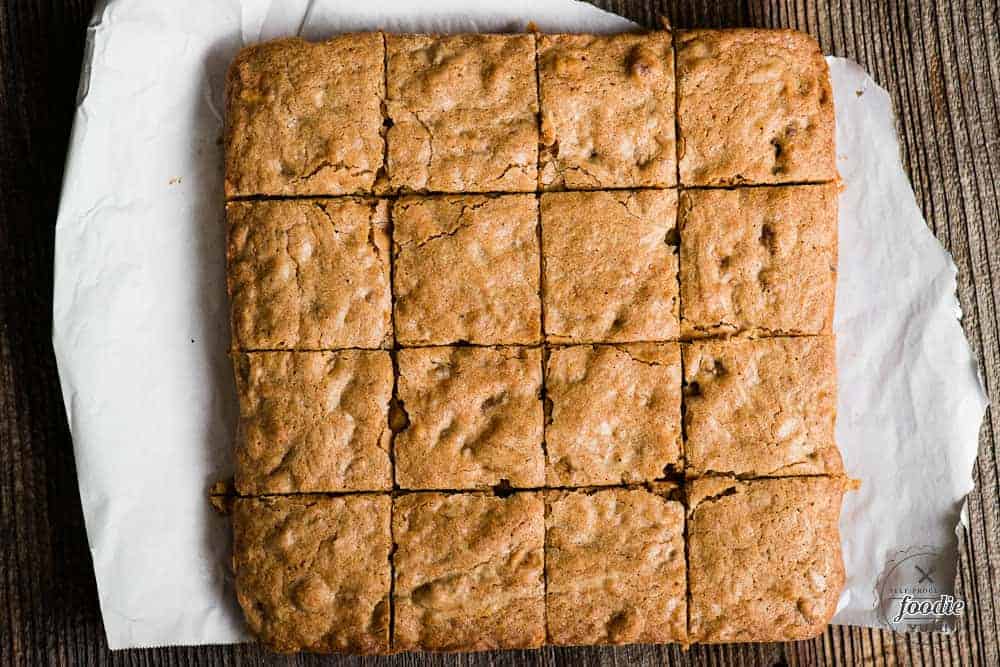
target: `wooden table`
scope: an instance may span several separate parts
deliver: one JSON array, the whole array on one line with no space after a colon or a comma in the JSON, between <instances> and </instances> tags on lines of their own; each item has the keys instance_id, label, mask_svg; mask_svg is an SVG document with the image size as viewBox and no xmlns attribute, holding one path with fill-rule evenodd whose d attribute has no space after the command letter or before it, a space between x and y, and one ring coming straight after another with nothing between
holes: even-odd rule
<instances>
[{"instance_id":1,"label":"wooden table","mask_svg":"<svg viewBox=\"0 0 1000 667\"><path fill-rule=\"evenodd\" d=\"M696 647L685 653L674 647L563 649L461 656L399 657L375 660L312 656L272 657L252 646L152 649L111 653L106 645L83 522L70 439L50 343L54 230L64 159L72 119L86 24L93 12L93 0L0 0L0 351L0 664L157 664L180 665L253 664L520 665L703 664L707 665L950 664L999 665L1000 582L993 581L1000 556L1000 506L998 502L998 452L1000 422L989 412L981 430L975 492L969 497L970 529L962 537L959 594L969 601L971 612L954 635L910 635L835 627L814 641L787 644ZM891 93L898 114L903 158L928 223L958 264L963 323L990 391L1000 380L1000 6L968 0L859 0L826 3L797 0L746 0L742 2L618 0L597 4L652 27L662 14L679 27L790 26L816 35L825 52L857 60Z\"/></svg>"}]
</instances>

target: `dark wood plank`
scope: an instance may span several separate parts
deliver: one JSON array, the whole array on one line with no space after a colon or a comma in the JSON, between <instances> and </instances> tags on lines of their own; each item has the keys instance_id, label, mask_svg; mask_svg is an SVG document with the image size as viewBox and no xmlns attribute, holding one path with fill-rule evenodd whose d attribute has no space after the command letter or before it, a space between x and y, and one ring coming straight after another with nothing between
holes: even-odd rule
<instances>
[{"instance_id":1,"label":"dark wood plank","mask_svg":"<svg viewBox=\"0 0 1000 667\"><path fill-rule=\"evenodd\" d=\"M55 215L86 26L94 0L0 0L0 363L0 663L32 665L470 665L738 665L911 664L915 665L1000 664L998 644L1000 541L997 452L1000 424L990 413L984 425L974 477L977 486L969 501L970 529L962 536L958 588L972 607L955 635L903 635L835 626L817 640L792 644L694 647L686 653L675 647L561 649L468 656L400 656L374 659L301 656L286 658L267 655L255 646L174 648L111 652L107 651L81 512L71 446L50 345L52 268ZM826 52L858 60L891 94L898 113L902 156L931 229L954 256L960 270L959 295L965 315L963 321L991 393L1000 383L1000 226L1000 11L995 2L872 0L826 3L801 0L681 1L601 0L596 4L653 27L663 15L678 27L789 26L807 30L818 37Z\"/></svg>"}]
</instances>

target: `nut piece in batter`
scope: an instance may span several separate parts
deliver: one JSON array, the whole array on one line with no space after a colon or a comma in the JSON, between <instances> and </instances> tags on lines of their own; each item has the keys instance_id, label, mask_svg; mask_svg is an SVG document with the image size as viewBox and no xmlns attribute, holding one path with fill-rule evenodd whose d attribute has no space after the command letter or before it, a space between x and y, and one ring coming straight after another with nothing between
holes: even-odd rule
<instances>
[{"instance_id":1,"label":"nut piece in batter","mask_svg":"<svg viewBox=\"0 0 1000 667\"><path fill-rule=\"evenodd\" d=\"M387 347L392 342L389 267L388 204L383 200L349 198L338 199L247 201L228 203L228 288L231 301L234 344L239 350L371 348Z\"/></svg>"},{"instance_id":2,"label":"nut piece in batter","mask_svg":"<svg viewBox=\"0 0 1000 667\"><path fill-rule=\"evenodd\" d=\"M303 650L322 653L337 652L372 654L389 652L390 586L390 498L387 494L331 497L316 496L237 498L233 508L235 590L251 631L272 650L287 653Z\"/></svg>"},{"instance_id":3,"label":"nut piece in batter","mask_svg":"<svg viewBox=\"0 0 1000 667\"><path fill-rule=\"evenodd\" d=\"M534 36L474 34L452 35L386 35L387 61L388 167L389 187L392 191L471 192L533 192L537 181L538 136Z\"/></svg>"},{"instance_id":4,"label":"nut piece in batter","mask_svg":"<svg viewBox=\"0 0 1000 667\"><path fill-rule=\"evenodd\" d=\"M730 473L742 476L769 476L842 474L843 466L834 435L837 393L834 338L825 336L701 342L684 346L686 463L688 476L698 476L709 472Z\"/></svg>"},{"instance_id":5,"label":"nut piece in batter","mask_svg":"<svg viewBox=\"0 0 1000 667\"><path fill-rule=\"evenodd\" d=\"M751 335L816 334L831 332L835 299L837 260L837 185L825 185L748 188L732 190L690 190L682 193L679 214L680 239L681 329L685 338L743 333Z\"/></svg>"},{"instance_id":6,"label":"nut piece in batter","mask_svg":"<svg viewBox=\"0 0 1000 667\"><path fill-rule=\"evenodd\" d=\"M681 504L644 489L609 489L598 491L549 491L546 495L546 599L549 642L556 645L580 645L677 642L686 639L686 595L684 531L684 510Z\"/></svg>"},{"instance_id":7,"label":"nut piece in batter","mask_svg":"<svg viewBox=\"0 0 1000 667\"><path fill-rule=\"evenodd\" d=\"M583 486L643 482L663 478L668 467L679 466L681 454L681 358L679 347L676 343L654 344L637 343L617 346L576 346L552 349L548 359L546 373L546 393L549 403L545 437L548 460L546 478L548 486Z\"/></svg>"},{"instance_id":8,"label":"nut piece in batter","mask_svg":"<svg viewBox=\"0 0 1000 667\"><path fill-rule=\"evenodd\" d=\"M539 487L544 485L545 471L543 447L543 410L541 398L541 350L526 348L441 347L401 350L398 354L398 396L409 424L396 435L394 446L398 485L405 489L458 489L483 488L506 483L514 487Z\"/></svg>"},{"instance_id":9,"label":"nut piece in batter","mask_svg":"<svg viewBox=\"0 0 1000 667\"><path fill-rule=\"evenodd\" d=\"M682 31L677 38L678 117L681 184L688 185L737 185L836 180L838 176L835 163L833 98L827 65L815 39L805 33L789 30L736 29Z\"/></svg>"},{"instance_id":10,"label":"nut piece in batter","mask_svg":"<svg viewBox=\"0 0 1000 667\"><path fill-rule=\"evenodd\" d=\"M677 193L671 190L641 190L637 191L617 191L546 193L541 196L544 319L546 337L549 342L623 342L676 340L679 334L676 235Z\"/></svg>"},{"instance_id":11,"label":"nut piece in batter","mask_svg":"<svg viewBox=\"0 0 1000 667\"><path fill-rule=\"evenodd\" d=\"M676 182L675 101L673 55L669 31L643 34L627 33L613 35L539 35L538 40L539 86L541 116L540 189L584 189L673 186Z\"/></svg>"},{"instance_id":12,"label":"nut piece in batter","mask_svg":"<svg viewBox=\"0 0 1000 667\"><path fill-rule=\"evenodd\" d=\"M688 487L688 547L691 642L753 642L809 639L822 633L834 614L845 579L838 524L843 493L850 482L841 478L807 477L739 481L727 478L701 478Z\"/></svg>"},{"instance_id":13,"label":"nut piece in batter","mask_svg":"<svg viewBox=\"0 0 1000 667\"><path fill-rule=\"evenodd\" d=\"M395 260L394 284L396 303L396 334L401 345L432 345L466 342L481 344L526 344L539 342L541 335L541 304L538 291L540 262L537 229L537 201L533 195L405 197L395 203L393 210Z\"/></svg>"},{"instance_id":14,"label":"nut piece in batter","mask_svg":"<svg viewBox=\"0 0 1000 667\"><path fill-rule=\"evenodd\" d=\"M389 454L390 438L388 413L393 383L393 371L389 352L346 350L335 352L256 352L236 355L234 359L240 414L236 451L236 488L243 495L361 490L388 490L392 488L392 475Z\"/></svg>"},{"instance_id":15,"label":"nut piece in batter","mask_svg":"<svg viewBox=\"0 0 1000 667\"><path fill-rule=\"evenodd\" d=\"M225 194L228 198L251 195L331 195L371 193L383 165L384 147L381 106L384 95L384 46L380 33L340 35L324 42L310 43L294 37L251 46L241 51L230 68L227 81L226 162Z\"/></svg>"},{"instance_id":16,"label":"nut piece in batter","mask_svg":"<svg viewBox=\"0 0 1000 667\"><path fill-rule=\"evenodd\" d=\"M417 493L396 497L393 513L393 534L397 547L393 560L395 576L394 597L395 616L393 646L398 650L473 651L539 647L546 638L543 568L544 527L544 504L540 493L516 493L506 498L476 493L448 495L435 493Z\"/></svg>"}]
</instances>

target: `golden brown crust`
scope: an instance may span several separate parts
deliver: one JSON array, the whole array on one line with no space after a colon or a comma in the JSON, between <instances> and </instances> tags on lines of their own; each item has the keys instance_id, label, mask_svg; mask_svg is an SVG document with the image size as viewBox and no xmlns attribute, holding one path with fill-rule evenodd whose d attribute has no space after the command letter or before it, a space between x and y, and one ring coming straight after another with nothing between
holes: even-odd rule
<instances>
[{"instance_id":1,"label":"golden brown crust","mask_svg":"<svg viewBox=\"0 0 1000 667\"><path fill-rule=\"evenodd\" d=\"M236 498L233 519L234 535L234 564L236 592L251 631L272 650L289 653L301 650L363 654L384 653L389 651L390 531L390 497L386 495L311 497Z\"/></svg>"},{"instance_id":2,"label":"golden brown crust","mask_svg":"<svg viewBox=\"0 0 1000 667\"><path fill-rule=\"evenodd\" d=\"M686 191L681 196L679 217L680 239L681 331L685 338L732 334L765 335L829 333L832 329L837 267L837 185L822 185Z\"/></svg>"},{"instance_id":3,"label":"golden brown crust","mask_svg":"<svg viewBox=\"0 0 1000 667\"><path fill-rule=\"evenodd\" d=\"M227 279L232 311L232 328L235 346L240 350L370 348L388 347L392 340L389 268L388 206L385 200L351 198L255 201L230 202L226 207L229 227L227 255L228 265Z\"/></svg>"},{"instance_id":4,"label":"golden brown crust","mask_svg":"<svg viewBox=\"0 0 1000 667\"><path fill-rule=\"evenodd\" d=\"M676 182L675 105L673 53L670 32L653 32L648 34L586 35L542 35L538 37L539 87L541 113L540 190L673 186Z\"/></svg>"},{"instance_id":5,"label":"golden brown crust","mask_svg":"<svg viewBox=\"0 0 1000 667\"><path fill-rule=\"evenodd\" d=\"M394 599L395 607L394 648L400 650L422 650L468 651L539 647L545 639L543 562L544 534L544 504L540 493L517 493L507 498L478 494L447 495L432 493L419 493L396 497L393 515L393 533L397 546L394 556L395 576Z\"/></svg>"},{"instance_id":6,"label":"golden brown crust","mask_svg":"<svg viewBox=\"0 0 1000 667\"><path fill-rule=\"evenodd\" d=\"M834 433L837 404L837 388L834 339L824 336L702 342L684 346L686 463L688 476L699 476L708 472L727 473L750 477L826 474L843 474L843 466Z\"/></svg>"},{"instance_id":7,"label":"golden brown crust","mask_svg":"<svg viewBox=\"0 0 1000 667\"><path fill-rule=\"evenodd\" d=\"M240 413L236 450L236 485L238 493L245 495L356 490L388 490L393 487L389 450L391 434L387 421L393 383L393 371L389 352L346 350L337 352L261 352L238 354L234 358Z\"/></svg>"},{"instance_id":8,"label":"golden brown crust","mask_svg":"<svg viewBox=\"0 0 1000 667\"><path fill-rule=\"evenodd\" d=\"M391 123L387 134L389 186L391 190L446 192L532 192L536 189L538 144L534 35L386 35L388 92L387 113Z\"/></svg>"},{"instance_id":9,"label":"golden brown crust","mask_svg":"<svg viewBox=\"0 0 1000 667\"><path fill-rule=\"evenodd\" d=\"M297 38L277 40L244 48L231 65L227 81L226 164L225 193L227 198L250 195L334 195L371 192L384 158L381 105L384 94L384 47L380 33L345 34L323 42L310 43Z\"/></svg>"},{"instance_id":10,"label":"golden brown crust","mask_svg":"<svg viewBox=\"0 0 1000 667\"><path fill-rule=\"evenodd\" d=\"M680 503L642 489L610 489L593 492L571 492L551 491L546 493L546 606L549 643L556 645L650 643L678 642L686 639L686 593L684 537L684 510Z\"/></svg>"},{"instance_id":11,"label":"golden brown crust","mask_svg":"<svg viewBox=\"0 0 1000 667\"><path fill-rule=\"evenodd\" d=\"M681 182L686 185L728 185L836 180L833 98L827 64L815 39L805 33L789 30L738 29L682 31L677 38L678 116Z\"/></svg>"},{"instance_id":12,"label":"golden brown crust","mask_svg":"<svg viewBox=\"0 0 1000 667\"><path fill-rule=\"evenodd\" d=\"M679 466L681 455L681 358L678 344L630 344L615 346L574 346L552 350L548 358L545 384L549 407L545 438L548 460L545 480L549 486L580 486L643 482L662 478L668 466Z\"/></svg>"},{"instance_id":13,"label":"golden brown crust","mask_svg":"<svg viewBox=\"0 0 1000 667\"><path fill-rule=\"evenodd\" d=\"M838 525L842 496L848 485L843 478L805 477L740 481L722 478L703 478L689 484L688 554L690 595L689 628L692 641L707 642L785 641L811 638L823 632L835 612L845 580Z\"/></svg>"},{"instance_id":14,"label":"golden brown crust","mask_svg":"<svg viewBox=\"0 0 1000 667\"><path fill-rule=\"evenodd\" d=\"M527 344L540 342L541 333L541 306L539 294L539 249L537 233L537 200L531 195L508 195L493 197L478 195L454 195L435 197L403 197L393 206L395 273L395 323L398 340L402 345L438 345L464 341L479 344Z\"/></svg>"},{"instance_id":15,"label":"golden brown crust","mask_svg":"<svg viewBox=\"0 0 1000 667\"><path fill-rule=\"evenodd\" d=\"M408 427L396 435L394 447L398 485L408 489L464 489L494 486L505 480L513 487L539 487L544 485L543 412L541 397L541 350L525 348L457 348L402 349L398 354L399 373L398 396L409 419Z\"/></svg>"},{"instance_id":16,"label":"golden brown crust","mask_svg":"<svg viewBox=\"0 0 1000 667\"><path fill-rule=\"evenodd\" d=\"M547 193L541 195L544 318L546 338L550 342L625 342L677 340L679 332L678 309L677 253L675 247L677 193L671 190L619 191Z\"/></svg>"}]
</instances>

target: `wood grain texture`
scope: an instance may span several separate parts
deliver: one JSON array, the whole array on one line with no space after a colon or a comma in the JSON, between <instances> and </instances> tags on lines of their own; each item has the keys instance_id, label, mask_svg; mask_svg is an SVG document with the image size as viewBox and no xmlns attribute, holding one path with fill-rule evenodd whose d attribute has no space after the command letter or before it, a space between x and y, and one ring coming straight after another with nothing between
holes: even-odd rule
<instances>
[{"instance_id":1,"label":"wood grain texture","mask_svg":"<svg viewBox=\"0 0 1000 667\"><path fill-rule=\"evenodd\" d=\"M50 343L53 242L59 190L91 0L0 0L0 547L0 665L393 665L397 666L618 665L1000 665L998 644L1000 540L997 451L1000 422L989 412L981 432L979 457L974 473L977 486L969 501L970 528L961 538L960 593L970 602L971 612L954 635L909 635L833 626L817 640L783 645L698 646L685 653L675 647L557 649L464 656L402 656L380 659L304 656L272 657L253 646L178 648L109 652L106 646L83 523L71 445ZM991 395L1000 382L1000 45L1000 9L995 2L864 0L825 3L802 0L747 0L742 2L601 0L596 4L652 27L662 14L678 27L787 26L806 30L819 38L825 52L858 60L891 94L898 113L902 154L919 202L934 233L952 253L959 267L959 293L966 328Z\"/></svg>"}]
</instances>

